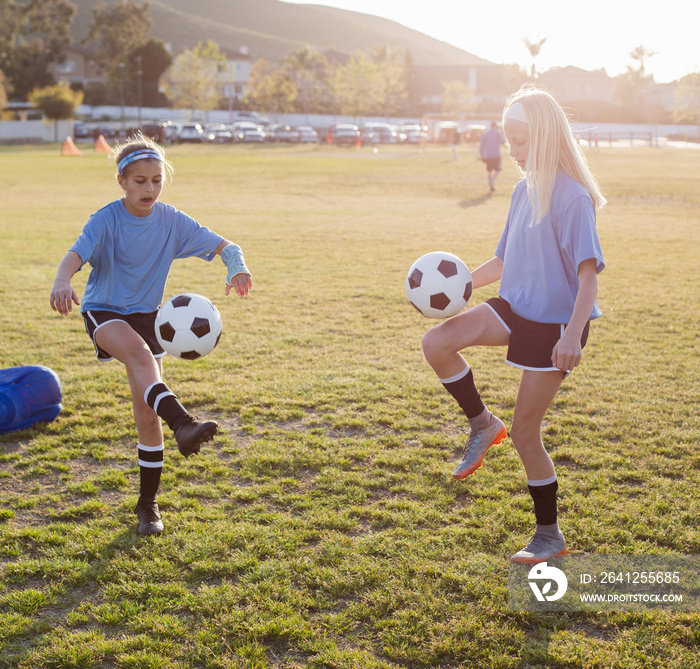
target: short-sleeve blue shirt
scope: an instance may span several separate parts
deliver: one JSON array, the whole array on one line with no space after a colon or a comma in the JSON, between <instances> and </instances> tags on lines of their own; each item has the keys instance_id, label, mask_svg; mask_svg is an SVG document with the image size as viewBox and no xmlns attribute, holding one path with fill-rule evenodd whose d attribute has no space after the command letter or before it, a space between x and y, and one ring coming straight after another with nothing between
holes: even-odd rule
<instances>
[{"instance_id":1,"label":"short-sleeve blue shirt","mask_svg":"<svg viewBox=\"0 0 700 669\"><path fill-rule=\"evenodd\" d=\"M597 231L595 209L589 193L583 186L561 170L555 180L549 213L537 224L531 226L532 206L524 179L515 187L506 224L495 253L504 262L499 295L508 302L517 315L536 322L566 324L570 320L578 290L578 266L585 260L595 258L599 274L605 266ZM602 315L596 300L590 318L595 319Z\"/></svg>"},{"instance_id":2,"label":"short-sleeve blue shirt","mask_svg":"<svg viewBox=\"0 0 700 669\"><path fill-rule=\"evenodd\" d=\"M81 310L109 310L122 314L154 312L162 301L169 270L174 259L195 256L211 261L223 238L172 206L157 201L148 217L137 217L129 213L120 199L107 205L92 215L71 249L79 255L84 264L89 262L92 267L82 301Z\"/></svg>"},{"instance_id":3,"label":"short-sleeve blue shirt","mask_svg":"<svg viewBox=\"0 0 700 669\"><path fill-rule=\"evenodd\" d=\"M480 157L484 160L488 159L501 158L500 146L505 143L503 136L499 130L495 128L491 128L481 136L479 149Z\"/></svg>"}]
</instances>

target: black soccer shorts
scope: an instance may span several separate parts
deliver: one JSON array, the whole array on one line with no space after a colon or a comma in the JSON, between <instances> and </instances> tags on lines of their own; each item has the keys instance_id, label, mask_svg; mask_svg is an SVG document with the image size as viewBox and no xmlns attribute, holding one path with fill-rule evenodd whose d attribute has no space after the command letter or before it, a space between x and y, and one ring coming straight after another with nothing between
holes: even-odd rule
<instances>
[{"instance_id":1,"label":"black soccer shorts","mask_svg":"<svg viewBox=\"0 0 700 669\"><path fill-rule=\"evenodd\" d=\"M98 361L108 361L114 358L97 345L94 338L95 332L108 323L115 321L124 321L133 328L145 341L155 358L165 357L166 353L156 338L155 329L155 321L157 312L129 314L125 315L110 311L100 310L89 310L82 313L85 323L86 330L95 347Z\"/></svg>"},{"instance_id":2,"label":"black soccer shorts","mask_svg":"<svg viewBox=\"0 0 700 669\"><path fill-rule=\"evenodd\" d=\"M499 297L488 299L485 304L493 311L509 334L510 338L506 359L509 364L520 369L536 371L561 371L553 366L551 358L554 347L563 334L566 324L560 324L540 323L523 318L513 313L510 304L505 300ZM581 338L581 348L585 346L589 332L589 323L586 323Z\"/></svg>"}]
</instances>

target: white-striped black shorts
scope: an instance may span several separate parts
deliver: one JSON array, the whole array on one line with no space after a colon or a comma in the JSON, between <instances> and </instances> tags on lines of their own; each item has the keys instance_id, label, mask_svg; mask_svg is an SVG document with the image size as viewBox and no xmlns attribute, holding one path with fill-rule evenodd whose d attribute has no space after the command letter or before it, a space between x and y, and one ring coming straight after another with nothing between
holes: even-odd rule
<instances>
[{"instance_id":1,"label":"white-striped black shorts","mask_svg":"<svg viewBox=\"0 0 700 669\"><path fill-rule=\"evenodd\" d=\"M95 342L94 335L97 330L110 322L117 321L125 322L142 337L155 357L159 358L165 356L166 353L156 338L155 329L155 319L158 312L128 314L126 315L104 310L89 310L82 313L85 323L86 330L94 344L98 361L112 361L113 356L99 347Z\"/></svg>"},{"instance_id":2,"label":"white-striped black shorts","mask_svg":"<svg viewBox=\"0 0 700 669\"><path fill-rule=\"evenodd\" d=\"M551 358L554 347L563 334L566 324L541 323L522 318L513 312L509 303L500 297L495 297L486 301L486 305L494 312L510 335L506 360L511 365L521 369L537 371L558 371L552 362ZM581 348L585 346L589 332L589 323L586 323L581 338Z\"/></svg>"}]
</instances>

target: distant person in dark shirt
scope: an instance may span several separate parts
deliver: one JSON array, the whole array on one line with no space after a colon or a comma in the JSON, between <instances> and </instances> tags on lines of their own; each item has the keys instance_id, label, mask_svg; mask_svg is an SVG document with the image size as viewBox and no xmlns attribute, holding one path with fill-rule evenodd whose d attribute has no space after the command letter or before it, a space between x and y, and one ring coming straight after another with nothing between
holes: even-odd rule
<instances>
[{"instance_id":1,"label":"distant person in dark shirt","mask_svg":"<svg viewBox=\"0 0 700 669\"><path fill-rule=\"evenodd\" d=\"M496 123L492 122L489 130L484 133L480 139L479 154L480 159L486 164L490 192L495 191L495 182L501 170L501 157L500 146L506 144L503 136Z\"/></svg>"}]
</instances>

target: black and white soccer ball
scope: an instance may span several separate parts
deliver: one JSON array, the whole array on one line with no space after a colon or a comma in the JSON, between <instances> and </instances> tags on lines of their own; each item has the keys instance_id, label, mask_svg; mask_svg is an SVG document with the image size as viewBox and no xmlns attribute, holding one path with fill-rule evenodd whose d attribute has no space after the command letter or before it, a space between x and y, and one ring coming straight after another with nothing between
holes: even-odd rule
<instances>
[{"instance_id":1,"label":"black and white soccer ball","mask_svg":"<svg viewBox=\"0 0 700 669\"><path fill-rule=\"evenodd\" d=\"M216 307L206 297L193 293L182 293L171 298L162 304L158 312L155 323L156 337L165 351L174 357L193 360L211 353L218 343L222 332L222 319Z\"/></svg>"},{"instance_id":2,"label":"black and white soccer ball","mask_svg":"<svg viewBox=\"0 0 700 669\"><path fill-rule=\"evenodd\" d=\"M472 281L470 272L465 263L456 256L447 252L432 252L418 258L409 269L405 281L405 290L409 301L420 313L429 318L441 319L453 316L465 308L472 292Z\"/></svg>"}]
</instances>

